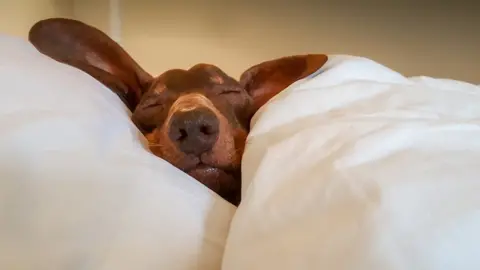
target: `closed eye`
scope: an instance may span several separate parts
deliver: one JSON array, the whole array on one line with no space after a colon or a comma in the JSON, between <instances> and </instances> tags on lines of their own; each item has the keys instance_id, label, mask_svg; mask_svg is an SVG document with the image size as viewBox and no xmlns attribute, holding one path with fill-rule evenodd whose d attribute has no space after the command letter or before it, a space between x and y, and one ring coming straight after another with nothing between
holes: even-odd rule
<instances>
[{"instance_id":1,"label":"closed eye","mask_svg":"<svg viewBox=\"0 0 480 270\"><path fill-rule=\"evenodd\" d=\"M222 91L221 94L226 94L237 93L237 94L241 92L237 90L224 90L226 91Z\"/></svg>"},{"instance_id":2,"label":"closed eye","mask_svg":"<svg viewBox=\"0 0 480 270\"><path fill-rule=\"evenodd\" d=\"M164 110L166 105L164 100L160 100L156 99L157 100L146 100L145 102L141 103L137 106L137 110L141 110L150 111L154 110L154 112L158 113Z\"/></svg>"},{"instance_id":3,"label":"closed eye","mask_svg":"<svg viewBox=\"0 0 480 270\"><path fill-rule=\"evenodd\" d=\"M225 88L221 89L220 95L221 94L226 94L241 93L241 89L239 89L235 87L229 87Z\"/></svg>"},{"instance_id":4,"label":"closed eye","mask_svg":"<svg viewBox=\"0 0 480 270\"><path fill-rule=\"evenodd\" d=\"M156 107L163 105L159 103L154 102L156 103L147 104L141 107L144 109L148 109Z\"/></svg>"},{"instance_id":5,"label":"closed eye","mask_svg":"<svg viewBox=\"0 0 480 270\"><path fill-rule=\"evenodd\" d=\"M148 109L153 108L164 105L165 101L164 99L157 96L145 96L145 98L140 102L139 107L143 109Z\"/></svg>"}]
</instances>

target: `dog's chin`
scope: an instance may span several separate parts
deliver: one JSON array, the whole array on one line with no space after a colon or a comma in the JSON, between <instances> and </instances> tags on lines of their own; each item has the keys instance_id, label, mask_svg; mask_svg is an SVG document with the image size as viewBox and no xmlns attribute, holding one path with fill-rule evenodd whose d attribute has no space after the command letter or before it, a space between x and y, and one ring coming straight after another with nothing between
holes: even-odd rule
<instances>
[{"instance_id":1,"label":"dog's chin","mask_svg":"<svg viewBox=\"0 0 480 270\"><path fill-rule=\"evenodd\" d=\"M194 168L187 171L189 175L206 186L210 189L215 192L234 205L238 205L238 197L235 193L240 193L240 188L238 184L240 180L236 178L236 173L224 170L219 168L206 165L200 164Z\"/></svg>"},{"instance_id":2,"label":"dog's chin","mask_svg":"<svg viewBox=\"0 0 480 270\"><path fill-rule=\"evenodd\" d=\"M214 167L202 164L200 164L194 168L189 170L187 173L194 178L200 182L207 186L215 192L220 193L223 185L232 181L234 181L234 177L230 174L223 170L219 168Z\"/></svg>"}]
</instances>

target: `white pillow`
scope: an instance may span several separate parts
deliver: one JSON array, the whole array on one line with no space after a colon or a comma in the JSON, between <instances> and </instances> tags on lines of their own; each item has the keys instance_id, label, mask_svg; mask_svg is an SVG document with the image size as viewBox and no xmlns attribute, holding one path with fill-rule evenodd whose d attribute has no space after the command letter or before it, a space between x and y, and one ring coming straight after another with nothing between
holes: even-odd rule
<instances>
[{"instance_id":1,"label":"white pillow","mask_svg":"<svg viewBox=\"0 0 480 270\"><path fill-rule=\"evenodd\" d=\"M219 269L230 221L235 208L205 187L166 162L150 154L141 140L141 136L129 119L129 113L116 95L85 73L54 61L38 52L25 41L4 36L0 36L0 226L0 269L100 269L104 270L135 269Z\"/></svg>"},{"instance_id":2,"label":"white pillow","mask_svg":"<svg viewBox=\"0 0 480 270\"><path fill-rule=\"evenodd\" d=\"M243 200L234 217L226 247L223 265L224 270L259 269L401 270L419 269L426 270L480 270L480 88L469 83L423 77L409 78L368 59L348 56L331 56L326 65L314 75L295 83L267 104L256 114L243 159Z\"/></svg>"}]
</instances>

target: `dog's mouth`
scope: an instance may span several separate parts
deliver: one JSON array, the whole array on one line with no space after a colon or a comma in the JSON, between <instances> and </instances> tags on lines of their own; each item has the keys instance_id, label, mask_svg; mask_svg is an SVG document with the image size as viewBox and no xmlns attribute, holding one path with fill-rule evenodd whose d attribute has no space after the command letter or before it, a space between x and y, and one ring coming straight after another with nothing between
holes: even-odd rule
<instances>
[{"instance_id":1,"label":"dog's mouth","mask_svg":"<svg viewBox=\"0 0 480 270\"><path fill-rule=\"evenodd\" d=\"M203 163L200 163L195 166L185 171L188 174L199 181L204 184L217 193L221 191L222 186L225 182L229 182L235 180L232 172L228 170L208 165Z\"/></svg>"},{"instance_id":2,"label":"dog's mouth","mask_svg":"<svg viewBox=\"0 0 480 270\"><path fill-rule=\"evenodd\" d=\"M241 182L239 174L239 170L234 170L216 167L203 163L198 163L196 166L184 171L189 175L206 186L210 189L218 194L228 201L235 205L238 205L239 196L240 188L240 184Z\"/></svg>"},{"instance_id":3,"label":"dog's mouth","mask_svg":"<svg viewBox=\"0 0 480 270\"><path fill-rule=\"evenodd\" d=\"M238 206L241 198L241 171L240 162L238 158L238 153L231 154L229 153L213 153L212 151L204 153L200 156L187 154L180 152L175 148L167 144L161 144L157 143L155 138L146 134L148 140L150 149L153 154L165 160L207 187L227 201Z\"/></svg>"}]
</instances>

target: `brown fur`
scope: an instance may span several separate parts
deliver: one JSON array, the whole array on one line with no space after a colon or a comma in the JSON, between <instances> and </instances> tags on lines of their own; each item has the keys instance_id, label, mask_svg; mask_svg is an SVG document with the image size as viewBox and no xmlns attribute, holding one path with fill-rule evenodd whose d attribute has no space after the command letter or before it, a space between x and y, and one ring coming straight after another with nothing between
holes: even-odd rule
<instances>
[{"instance_id":1,"label":"brown fur","mask_svg":"<svg viewBox=\"0 0 480 270\"><path fill-rule=\"evenodd\" d=\"M294 82L303 78L304 78L313 73L326 63L328 59L327 55L310 54L308 55L300 55L285 57L264 62L250 68L241 75L240 79L240 83L252 97L255 102L254 109L257 110L273 97Z\"/></svg>"},{"instance_id":2,"label":"brown fur","mask_svg":"<svg viewBox=\"0 0 480 270\"><path fill-rule=\"evenodd\" d=\"M98 29L75 20L56 18L38 21L30 30L29 40L40 52L60 62L68 64L86 72L116 93L132 111L132 120L147 138L152 153L164 159L190 175L233 204L238 205L240 201L241 181L241 162L251 118L256 111L270 99L294 82L309 75L319 69L327 60L327 56L319 54L290 56L264 62L250 68L242 74L240 81L233 79L216 66L208 64L198 64L187 70L177 69L169 70L157 77L153 77L141 68L121 47ZM214 142L211 147L197 155L184 153L169 135L173 121L181 111L199 111L201 107L214 114L219 129L213 134Z\"/></svg>"}]
</instances>

